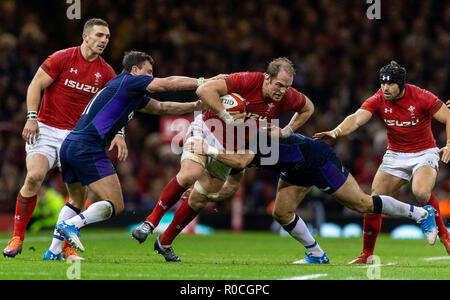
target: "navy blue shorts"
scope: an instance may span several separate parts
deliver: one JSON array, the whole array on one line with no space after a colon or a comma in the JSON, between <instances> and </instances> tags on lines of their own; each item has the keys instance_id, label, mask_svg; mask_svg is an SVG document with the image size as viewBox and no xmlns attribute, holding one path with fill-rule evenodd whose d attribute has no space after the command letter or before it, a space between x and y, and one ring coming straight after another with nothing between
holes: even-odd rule
<instances>
[{"instance_id":1,"label":"navy blue shorts","mask_svg":"<svg viewBox=\"0 0 450 300\"><path fill-rule=\"evenodd\" d=\"M309 187L310 186L315 186L324 192L331 194L338 190L346 181L349 173L345 168L337 157L334 151L330 151L320 165L306 169L295 170L281 173L280 178L284 181L293 185Z\"/></svg>"},{"instance_id":2,"label":"navy blue shorts","mask_svg":"<svg viewBox=\"0 0 450 300\"><path fill-rule=\"evenodd\" d=\"M112 164L104 148L100 145L94 143L84 142L77 140L71 140L65 139L60 150L60 156L63 181L68 184L79 182L84 186L103 178L116 173L115 169Z\"/></svg>"}]
</instances>

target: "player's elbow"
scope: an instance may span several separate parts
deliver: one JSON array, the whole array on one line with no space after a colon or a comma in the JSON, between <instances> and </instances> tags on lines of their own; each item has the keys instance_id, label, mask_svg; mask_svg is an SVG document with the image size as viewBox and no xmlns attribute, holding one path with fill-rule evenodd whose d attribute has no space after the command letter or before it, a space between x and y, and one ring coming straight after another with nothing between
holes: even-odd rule
<instances>
[{"instance_id":1,"label":"player's elbow","mask_svg":"<svg viewBox=\"0 0 450 300\"><path fill-rule=\"evenodd\" d=\"M315 108L313 104L311 104L308 108L307 112L308 118L312 116L315 110Z\"/></svg>"},{"instance_id":2,"label":"player's elbow","mask_svg":"<svg viewBox=\"0 0 450 300\"><path fill-rule=\"evenodd\" d=\"M310 99L306 97L306 101L307 100L305 104L305 109L304 107L303 113L305 113L308 117L312 115L314 113L315 109L315 107L313 103Z\"/></svg>"},{"instance_id":3,"label":"player's elbow","mask_svg":"<svg viewBox=\"0 0 450 300\"><path fill-rule=\"evenodd\" d=\"M196 90L196 94L199 98L200 99L204 99L206 90L208 89L204 87L206 86L204 85L199 86Z\"/></svg>"}]
</instances>

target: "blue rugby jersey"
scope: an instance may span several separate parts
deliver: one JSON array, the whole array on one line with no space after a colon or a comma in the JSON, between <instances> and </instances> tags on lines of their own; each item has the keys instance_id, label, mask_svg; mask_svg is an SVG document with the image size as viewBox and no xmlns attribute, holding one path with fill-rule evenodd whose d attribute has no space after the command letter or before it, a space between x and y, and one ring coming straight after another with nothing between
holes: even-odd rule
<instances>
[{"instance_id":1,"label":"blue rugby jersey","mask_svg":"<svg viewBox=\"0 0 450 300\"><path fill-rule=\"evenodd\" d=\"M252 162L253 165L264 169L280 172L280 179L291 184L299 186L315 186L327 193L332 194L340 188L346 181L349 173L342 164L331 147L323 142L314 140L299 134L294 134L287 138L279 140L279 148L272 149L272 151L279 151L279 159L274 165L263 164L261 159L263 155L257 154Z\"/></svg>"},{"instance_id":2,"label":"blue rugby jersey","mask_svg":"<svg viewBox=\"0 0 450 300\"><path fill-rule=\"evenodd\" d=\"M279 148L270 149L273 151L279 151L279 158L276 164L270 165L262 165L261 158L270 156L270 153L264 155L258 152L250 165L279 172L286 172L294 170L307 170L316 167L322 166L326 161L329 155L334 152L332 148L323 142L311 139L300 134L292 134L290 137L279 140Z\"/></svg>"},{"instance_id":3,"label":"blue rugby jersey","mask_svg":"<svg viewBox=\"0 0 450 300\"><path fill-rule=\"evenodd\" d=\"M134 76L127 73L121 73L106 84L107 85L94 96L86 107L77 124L73 130L66 138L70 140L78 140L94 142L99 142L103 146L109 144L121 128L122 128L133 118L136 111L146 106L151 99L149 92L145 89L152 81L154 77L145 75Z\"/></svg>"}]
</instances>

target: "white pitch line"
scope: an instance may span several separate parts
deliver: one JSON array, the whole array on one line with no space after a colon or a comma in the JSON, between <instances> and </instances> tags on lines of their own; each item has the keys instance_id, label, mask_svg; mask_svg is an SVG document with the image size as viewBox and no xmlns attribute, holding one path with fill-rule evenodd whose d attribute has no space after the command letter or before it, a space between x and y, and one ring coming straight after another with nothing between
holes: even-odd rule
<instances>
[{"instance_id":1,"label":"white pitch line","mask_svg":"<svg viewBox=\"0 0 450 300\"><path fill-rule=\"evenodd\" d=\"M427 261L442 260L446 260L450 259L450 256L443 256L441 257L435 257L423 258L423 260Z\"/></svg>"},{"instance_id":2,"label":"white pitch line","mask_svg":"<svg viewBox=\"0 0 450 300\"><path fill-rule=\"evenodd\" d=\"M312 275L297 276L288 278L283 278L278 280L307 280L314 279L326 276L328 276L328 274L310 274Z\"/></svg>"},{"instance_id":3,"label":"white pitch line","mask_svg":"<svg viewBox=\"0 0 450 300\"><path fill-rule=\"evenodd\" d=\"M397 263L390 262L392 263L380 264L374 264L359 266L356 268L374 268L379 267L390 266L397 265Z\"/></svg>"}]
</instances>

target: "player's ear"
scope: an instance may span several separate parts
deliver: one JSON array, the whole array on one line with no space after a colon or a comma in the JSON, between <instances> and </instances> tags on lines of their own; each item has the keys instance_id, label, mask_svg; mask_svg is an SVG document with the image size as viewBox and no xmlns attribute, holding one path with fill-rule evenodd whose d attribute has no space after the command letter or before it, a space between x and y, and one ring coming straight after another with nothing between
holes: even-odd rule
<instances>
[{"instance_id":1,"label":"player's ear","mask_svg":"<svg viewBox=\"0 0 450 300\"><path fill-rule=\"evenodd\" d=\"M138 74L136 73L140 70L139 69L137 65L133 65L130 71L130 74L133 75Z\"/></svg>"}]
</instances>

